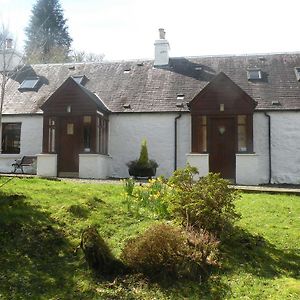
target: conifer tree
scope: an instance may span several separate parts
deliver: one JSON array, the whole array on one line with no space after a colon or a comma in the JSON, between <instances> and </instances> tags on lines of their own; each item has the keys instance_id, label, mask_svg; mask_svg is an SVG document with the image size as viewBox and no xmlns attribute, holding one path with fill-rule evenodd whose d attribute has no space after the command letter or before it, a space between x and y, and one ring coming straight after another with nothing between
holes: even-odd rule
<instances>
[{"instance_id":1,"label":"conifer tree","mask_svg":"<svg viewBox=\"0 0 300 300\"><path fill-rule=\"evenodd\" d=\"M28 26L25 30L27 37L25 45L25 53L28 62L35 63L64 62L68 60L68 53L69 53L72 40L68 32L68 26L67 26L59 0L37 0L36 4L33 6L31 19Z\"/></svg>"}]
</instances>

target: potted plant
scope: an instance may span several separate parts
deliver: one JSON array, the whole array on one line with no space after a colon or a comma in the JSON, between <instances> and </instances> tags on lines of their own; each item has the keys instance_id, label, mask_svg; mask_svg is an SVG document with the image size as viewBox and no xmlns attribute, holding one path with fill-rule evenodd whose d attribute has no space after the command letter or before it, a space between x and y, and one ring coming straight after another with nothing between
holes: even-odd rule
<instances>
[{"instance_id":1,"label":"potted plant","mask_svg":"<svg viewBox=\"0 0 300 300\"><path fill-rule=\"evenodd\" d=\"M154 160L149 160L148 156L147 143L145 139L144 138L141 145L140 156L138 160L134 160L127 163L129 174L130 176L139 177L145 177L150 178L156 174L156 170L158 166L157 162Z\"/></svg>"}]
</instances>

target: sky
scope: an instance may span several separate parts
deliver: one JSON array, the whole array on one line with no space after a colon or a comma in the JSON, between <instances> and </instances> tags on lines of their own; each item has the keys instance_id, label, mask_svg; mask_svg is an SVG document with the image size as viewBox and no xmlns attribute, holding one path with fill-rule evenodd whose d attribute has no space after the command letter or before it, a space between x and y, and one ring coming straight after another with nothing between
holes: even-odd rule
<instances>
[{"instance_id":1,"label":"sky","mask_svg":"<svg viewBox=\"0 0 300 300\"><path fill-rule=\"evenodd\" d=\"M164 28L166 32L166 38L169 42L171 47L170 56L174 57L183 56L191 56L290 52L300 51L299 17L300 7L300 0L192 0L93 0L60 0L69 29L69 34L73 39L72 48L105 55L105 60L153 59L154 53L154 41L159 37L157 28ZM16 41L18 48L22 49L25 37L24 28L28 25L31 14L31 9L37 0L0 0L0 22L8 26Z\"/></svg>"}]
</instances>

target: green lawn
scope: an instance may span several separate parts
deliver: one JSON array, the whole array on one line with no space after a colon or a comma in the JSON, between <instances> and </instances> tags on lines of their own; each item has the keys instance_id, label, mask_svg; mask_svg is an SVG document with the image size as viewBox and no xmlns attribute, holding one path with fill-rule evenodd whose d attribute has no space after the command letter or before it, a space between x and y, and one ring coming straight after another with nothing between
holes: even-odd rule
<instances>
[{"instance_id":1,"label":"green lawn","mask_svg":"<svg viewBox=\"0 0 300 300\"><path fill-rule=\"evenodd\" d=\"M243 215L229 243L222 246L222 267L213 270L207 282L198 283L187 281L175 282L168 286L156 283L151 283L140 275L128 276L111 281L104 281L94 276L88 269L81 250L76 250L79 244L81 230L91 223L97 225L99 231L113 249L115 256L119 255L125 240L137 234L156 221L149 216L134 217L128 214L123 198L122 185L96 184L84 184L36 179L21 179L15 178L0 187L0 299L156 299L300 299L300 197L283 195L253 194L243 194L242 199L237 202L237 209ZM0 186L9 179L1 177Z\"/></svg>"}]
</instances>

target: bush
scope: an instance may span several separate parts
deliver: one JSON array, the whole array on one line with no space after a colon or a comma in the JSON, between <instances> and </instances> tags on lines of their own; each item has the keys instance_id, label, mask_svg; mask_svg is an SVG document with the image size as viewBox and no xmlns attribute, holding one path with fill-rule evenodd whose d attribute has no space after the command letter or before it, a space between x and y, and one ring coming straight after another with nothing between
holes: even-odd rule
<instances>
[{"instance_id":1,"label":"bush","mask_svg":"<svg viewBox=\"0 0 300 300\"><path fill-rule=\"evenodd\" d=\"M201 178L197 181L193 183L193 176L197 173L197 169L189 166L185 169L175 171L173 175L169 180L168 184L173 187L173 193L169 196L169 201L173 214L186 226L191 226L195 229L202 229L213 233L219 236L221 233L225 233L227 228L228 230L234 221L240 217L238 213L236 213L234 203L240 196L239 192L229 187L229 181L221 178L219 174L210 173L206 176Z\"/></svg>"},{"instance_id":2,"label":"bush","mask_svg":"<svg viewBox=\"0 0 300 300\"><path fill-rule=\"evenodd\" d=\"M215 257L213 251L217 252L218 242L212 239L204 239L205 235L196 235L192 236L190 232L183 231L176 227L165 224L156 224L135 238L128 241L123 250L121 257L126 264L135 271L144 273L144 274L153 278L162 277L173 277L177 278L182 277L193 278L197 278L205 273L206 268L209 262L208 257Z\"/></svg>"},{"instance_id":3,"label":"bush","mask_svg":"<svg viewBox=\"0 0 300 300\"><path fill-rule=\"evenodd\" d=\"M125 269L123 264L113 256L108 246L100 235L95 227L88 227L82 231L81 240L80 246L84 253L87 262L90 268L97 272L98 274L105 275L112 275L116 274L123 273Z\"/></svg>"}]
</instances>

